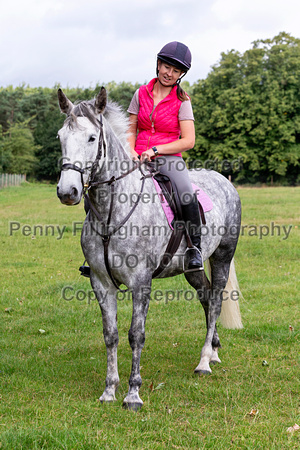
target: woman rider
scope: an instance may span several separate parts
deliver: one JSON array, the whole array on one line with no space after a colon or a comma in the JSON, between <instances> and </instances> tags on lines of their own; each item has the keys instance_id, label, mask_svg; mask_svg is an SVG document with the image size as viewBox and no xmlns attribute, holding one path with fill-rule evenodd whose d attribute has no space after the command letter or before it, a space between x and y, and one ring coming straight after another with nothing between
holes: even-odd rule
<instances>
[{"instance_id":1,"label":"woman rider","mask_svg":"<svg viewBox=\"0 0 300 450\"><path fill-rule=\"evenodd\" d=\"M189 252L190 258L188 265L188 270L203 270L203 264L201 252L201 223L198 202L193 190L186 166L180 153L194 147L195 139L194 118L190 99L180 86L180 82L191 66L191 53L187 46L179 42L174 41L165 45L157 55L157 77L153 79L146 85L140 87L135 93L128 109L130 116L129 141L133 159L140 158L141 162L148 161L154 159L158 161L160 173L169 177L176 188L181 202L183 218L192 241L197 251Z\"/></svg>"}]
</instances>

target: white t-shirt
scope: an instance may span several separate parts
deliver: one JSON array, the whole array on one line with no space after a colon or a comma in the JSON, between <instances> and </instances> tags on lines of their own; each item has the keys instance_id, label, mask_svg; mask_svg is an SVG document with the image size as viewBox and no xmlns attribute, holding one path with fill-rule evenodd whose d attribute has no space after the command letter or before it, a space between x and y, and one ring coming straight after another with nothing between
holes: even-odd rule
<instances>
[{"instance_id":1,"label":"white t-shirt","mask_svg":"<svg viewBox=\"0 0 300 450\"><path fill-rule=\"evenodd\" d=\"M183 101L180 107L178 115L179 121L188 120L194 120L194 117L191 103L190 98L189 100ZM140 106L139 101L139 89L137 89L132 99L128 109L127 111L128 113L138 115Z\"/></svg>"}]
</instances>

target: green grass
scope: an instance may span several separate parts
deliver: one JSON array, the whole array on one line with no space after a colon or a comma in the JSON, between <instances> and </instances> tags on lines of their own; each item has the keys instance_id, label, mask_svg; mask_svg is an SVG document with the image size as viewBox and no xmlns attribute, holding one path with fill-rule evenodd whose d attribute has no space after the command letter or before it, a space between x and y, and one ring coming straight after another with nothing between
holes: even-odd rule
<instances>
[{"instance_id":1,"label":"green grass","mask_svg":"<svg viewBox=\"0 0 300 450\"><path fill-rule=\"evenodd\" d=\"M79 276L78 267L83 261L79 235L72 232L74 222L80 222L84 217L82 205L70 208L61 205L56 197L55 187L38 184L0 190L1 299L0 305L0 449L67 449L130 448L153 449L173 448L226 449L295 449L300 447L300 431L288 433L287 428L300 422L299 388L300 384L299 337L300 322L299 293L299 219L300 188L239 188L242 201L244 233L240 238L235 260L238 277L243 296L240 302L244 328L240 330L226 330L219 325L222 364L213 367L213 375L197 377L192 373L199 361L205 334L204 314L197 300L151 301L147 322L146 341L141 360L143 383L140 394L145 404L140 412L134 413L122 409L122 402L127 392L131 361L131 353L127 337L131 316L131 303L129 298L120 299L118 316L120 340L118 361L121 381L115 405L101 405L98 400L104 389L106 372L106 353L102 335L101 314L95 301L64 300L61 295L64 286L69 285L88 293L90 286L88 280ZM189 289L183 277L154 281L154 289ZM271 231L272 224L281 226L271 235L259 237L260 226L269 226ZM289 237L284 239L283 226L292 226ZM60 240L56 225L67 227ZM47 224L55 227L45 236ZM250 416L252 409L258 412Z\"/></svg>"}]
</instances>

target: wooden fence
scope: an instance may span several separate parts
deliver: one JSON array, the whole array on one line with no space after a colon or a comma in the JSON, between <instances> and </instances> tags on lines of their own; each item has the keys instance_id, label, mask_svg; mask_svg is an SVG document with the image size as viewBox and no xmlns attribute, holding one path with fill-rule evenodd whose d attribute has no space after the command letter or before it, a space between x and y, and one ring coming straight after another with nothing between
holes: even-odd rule
<instances>
[{"instance_id":1,"label":"wooden fence","mask_svg":"<svg viewBox=\"0 0 300 450\"><path fill-rule=\"evenodd\" d=\"M0 173L0 189L5 187L12 186L18 186L22 183L26 181L26 176L24 173L23 175L17 174L8 174Z\"/></svg>"}]
</instances>

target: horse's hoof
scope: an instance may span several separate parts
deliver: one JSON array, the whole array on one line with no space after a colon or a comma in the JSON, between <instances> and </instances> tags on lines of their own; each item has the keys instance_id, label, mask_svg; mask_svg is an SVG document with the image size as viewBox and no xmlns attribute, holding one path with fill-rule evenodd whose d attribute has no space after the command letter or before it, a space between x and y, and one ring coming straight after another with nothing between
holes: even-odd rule
<instances>
[{"instance_id":1,"label":"horse's hoof","mask_svg":"<svg viewBox=\"0 0 300 450\"><path fill-rule=\"evenodd\" d=\"M140 410L141 409L143 404L135 402L131 403L128 403L124 401L123 404L123 408L126 409L136 412Z\"/></svg>"},{"instance_id":2,"label":"horse's hoof","mask_svg":"<svg viewBox=\"0 0 300 450\"><path fill-rule=\"evenodd\" d=\"M210 375L212 372L210 370L206 370L202 369L203 370L197 370L195 369L194 373L198 375L202 375L200 374L206 375Z\"/></svg>"},{"instance_id":3,"label":"horse's hoof","mask_svg":"<svg viewBox=\"0 0 300 450\"><path fill-rule=\"evenodd\" d=\"M116 400L115 396L111 394L103 393L103 395L99 398L99 402L100 400L101 404L108 403L110 404L115 402Z\"/></svg>"},{"instance_id":4,"label":"horse's hoof","mask_svg":"<svg viewBox=\"0 0 300 450\"><path fill-rule=\"evenodd\" d=\"M210 363L211 365L215 365L221 363L221 360L211 360Z\"/></svg>"},{"instance_id":5,"label":"horse's hoof","mask_svg":"<svg viewBox=\"0 0 300 450\"><path fill-rule=\"evenodd\" d=\"M99 400L101 404L111 404L115 402L115 400L104 400L100 398Z\"/></svg>"}]
</instances>

